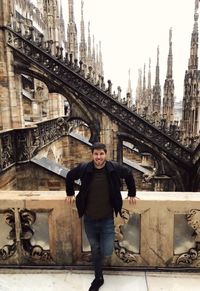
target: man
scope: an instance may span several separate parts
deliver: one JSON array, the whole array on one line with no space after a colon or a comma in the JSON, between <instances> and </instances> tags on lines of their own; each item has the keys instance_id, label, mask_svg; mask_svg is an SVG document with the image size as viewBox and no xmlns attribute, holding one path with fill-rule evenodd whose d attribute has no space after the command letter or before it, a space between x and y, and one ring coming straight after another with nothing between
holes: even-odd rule
<instances>
[{"instance_id":1,"label":"man","mask_svg":"<svg viewBox=\"0 0 200 291\"><path fill-rule=\"evenodd\" d=\"M92 259L94 266L95 278L91 284L89 291L99 291L100 286L104 284L102 265L103 259L112 255L114 243L114 212L116 216L121 213L122 205L122 199L120 191L121 185L121 179L125 180L128 190L128 196L129 202L135 204L136 202L136 191L135 184L132 172L127 168L115 162L107 161L106 156L107 151L105 145L101 143L95 143L92 147L92 161L88 163L82 163L67 173L66 181L67 203L73 203L75 200L74 181L80 179L81 183L80 190L76 198L76 204L78 211L79 217L84 217L84 222L85 230L91 249Z\"/></svg>"}]
</instances>

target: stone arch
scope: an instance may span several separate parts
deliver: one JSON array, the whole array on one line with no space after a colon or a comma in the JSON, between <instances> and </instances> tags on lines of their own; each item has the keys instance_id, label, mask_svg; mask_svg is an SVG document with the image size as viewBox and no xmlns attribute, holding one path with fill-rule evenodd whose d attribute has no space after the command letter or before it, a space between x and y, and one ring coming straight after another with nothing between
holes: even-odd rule
<instances>
[{"instance_id":1,"label":"stone arch","mask_svg":"<svg viewBox=\"0 0 200 291\"><path fill-rule=\"evenodd\" d=\"M78 93L70 91L70 88L66 88L66 86L62 86L60 83L56 83L52 76L47 76L41 71L33 67L30 67L24 59L24 63L18 60L15 60L15 68L16 72L20 74L24 74L32 77L41 81L46 85L48 89L50 94L53 93L57 93L63 95L67 100L69 104L70 108L69 121L76 119L83 120L89 127L91 131L91 135L89 141L92 143L99 140L100 136L100 113L97 113L89 104L87 105L81 101L78 97Z\"/></svg>"},{"instance_id":2,"label":"stone arch","mask_svg":"<svg viewBox=\"0 0 200 291\"><path fill-rule=\"evenodd\" d=\"M125 133L118 133L119 143L119 151L122 151L122 142L125 141L129 142L136 146L139 150L141 152L146 152L152 154L152 155L156 160L158 164L157 168L157 172L161 175L168 175L173 180L174 184L176 187L176 191L184 191L186 190L183 176L180 169L179 168L174 162L169 160L166 155L154 146L150 145L147 141L143 140L140 140L135 136ZM122 152L118 154L122 155ZM123 157L121 156L121 161Z\"/></svg>"},{"instance_id":3,"label":"stone arch","mask_svg":"<svg viewBox=\"0 0 200 291\"><path fill-rule=\"evenodd\" d=\"M89 123L89 125L84 118L70 118L68 119L69 127L69 133L73 134L77 135L76 134L80 135L80 139L82 137L84 140L90 143L95 143L93 142L99 141L99 126L96 124Z\"/></svg>"}]
</instances>

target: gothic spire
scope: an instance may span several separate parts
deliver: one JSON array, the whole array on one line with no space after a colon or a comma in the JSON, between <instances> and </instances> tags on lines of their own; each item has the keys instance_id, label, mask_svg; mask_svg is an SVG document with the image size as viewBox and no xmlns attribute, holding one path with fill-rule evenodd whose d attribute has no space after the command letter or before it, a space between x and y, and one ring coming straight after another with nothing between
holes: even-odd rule
<instances>
[{"instance_id":1,"label":"gothic spire","mask_svg":"<svg viewBox=\"0 0 200 291\"><path fill-rule=\"evenodd\" d=\"M152 107L155 123L156 124L160 121L160 117L161 101L161 90L159 78L159 46L157 49L157 59L156 72L155 85L153 87L153 92Z\"/></svg>"},{"instance_id":2,"label":"gothic spire","mask_svg":"<svg viewBox=\"0 0 200 291\"><path fill-rule=\"evenodd\" d=\"M93 34L93 43L92 56L93 62L95 65L96 59L95 46L95 37Z\"/></svg>"},{"instance_id":3,"label":"gothic spire","mask_svg":"<svg viewBox=\"0 0 200 291\"><path fill-rule=\"evenodd\" d=\"M128 84L127 93L130 93L132 91L131 86L131 71L129 68L128 73Z\"/></svg>"},{"instance_id":4,"label":"gothic spire","mask_svg":"<svg viewBox=\"0 0 200 291\"><path fill-rule=\"evenodd\" d=\"M64 20L63 13L62 3L60 1L60 9L59 13L60 25L60 29L61 35L60 34L61 42L64 46L66 46L66 42L65 29L65 24Z\"/></svg>"},{"instance_id":5,"label":"gothic spire","mask_svg":"<svg viewBox=\"0 0 200 291\"><path fill-rule=\"evenodd\" d=\"M101 49L101 41L99 41L99 57L100 71L100 75L103 76L104 75L103 68L102 52Z\"/></svg>"},{"instance_id":6,"label":"gothic spire","mask_svg":"<svg viewBox=\"0 0 200 291\"><path fill-rule=\"evenodd\" d=\"M142 100L141 101L142 95L142 71L141 67L138 71L138 80L136 90L136 105L137 113L141 114L139 113L141 113L140 109Z\"/></svg>"},{"instance_id":7,"label":"gothic spire","mask_svg":"<svg viewBox=\"0 0 200 291\"><path fill-rule=\"evenodd\" d=\"M199 100L199 96L200 80L198 66L198 25L199 11L198 13L199 7L199 0L195 0L194 24L193 29L191 40L190 55L188 66L188 70L185 72L184 85L184 94L183 98L182 125L183 133L182 140L188 144L193 140L195 140L198 135L199 137L200 127L200 119Z\"/></svg>"},{"instance_id":8,"label":"gothic spire","mask_svg":"<svg viewBox=\"0 0 200 291\"><path fill-rule=\"evenodd\" d=\"M149 117L152 113L152 94L151 79L151 60L149 57L149 63L148 78L147 93L147 102L146 100L147 108L147 114Z\"/></svg>"},{"instance_id":9,"label":"gothic spire","mask_svg":"<svg viewBox=\"0 0 200 291\"><path fill-rule=\"evenodd\" d=\"M69 17L67 33L67 50L69 55L72 55L72 60L77 59L78 55L78 51L77 36L77 30L76 25L74 19L74 9L73 0L69 0L68 2L69 6Z\"/></svg>"},{"instance_id":10,"label":"gothic spire","mask_svg":"<svg viewBox=\"0 0 200 291\"><path fill-rule=\"evenodd\" d=\"M143 92L145 92L146 88L146 64L144 64L143 77Z\"/></svg>"},{"instance_id":11,"label":"gothic spire","mask_svg":"<svg viewBox=\"0 0 200 291\"><path fill-rule=\"evenodd\" d=\"M60 18L63 19L63 12L62 3L60 1Z\"/></svg>"},{"instance_id":12,"label":"gothic spire","mask_svg":"<svg viewBox=\"0 0 200 291\"><path fill-rule=\"evenodd\" d=\"M167 69L167 76L165 76L169 79L171 79L173 75L172 65L173 61L172 50L172 28L170 28L169 33L169 52L168 56Z\"/></svg>"},{"instance_id":13,"label":"gothic spire","mask_svg":"<svg viewBox=\"0 0 200 291\"><path fill-rule=\"evenodd\" d=\"M130 72L130 68L128 71L128 84L127 93L131 94L129 95L132 96L132 92L131 83Z\"/></svg>"},{"instance_id":14,"label":"gothic spire","mask_svg":"<svg viewBox=\"0 0 200 291\"><path fill-rule=\"evenodd\" d=\"M130 74L130 70L129 68L128 75L128 85L126 97L127 97L127 104L128 108L131 108L132 106L132 92L131 83Z\"/></svg>"},{"instance_id":15,"label":"gothic spire","mask_svg":"<svg viewBox=\"0 0 200 291\"><path fill-rule=\"evenodd\" d=\"M96 59L95 44L95 38L93 34L93 41L92 56L92 62L93 74L93 78L96 79L96 73L97 73L96 69L97 69L96 63Z\"/></svg>"},{"instance_id":16,"label":"gothic spire","mask_svg":"<svg viewBox=\"0 0 200 291\"><path fill-rule=\"evenodd\" d=\"M152 90L151 89L151 60L149 57L149 65L148 78L148 89Z\"/></svg>"},{"instance_id":17,"label":"gothic spire","mask_svg":"<svg viewBox=\"0 0 200 291\"><path fill-rule=\"evenodd\" d=\"M198 24L199 12L198 14L199 6L199 0L195 0L195 5L194 22L193 30L192 34L191 41L190 55L188 67L189 70L197 70L198 68Z\"/></svg>"},{"instance_id":18,"label":"gothic spire","mask_svg":"<svg viewBox=\"0 0 200 291\"><path fill-rule=\"evenodd\" d=\"M157 61L156 70L156 74L155 85L160 85L159 76L159 45L157 48Z\"/></svg>"},{"instance_id":19,"label":"gothic spire","mask_svg":"<svg viewBox=\"0 0 200 291\"><path fill-rule=\"evenodd\" d=\"M81 21L80 25L81 29L81 37L79 49L80 55L80 60L85 64L86 64L87 52L87 47L85 39L85 29L83 13L83 7L84 3L83 0L81 2Z\"/></svg>"},{"instance_id":20,"label":"gothic spire","mask_svg":"<svg viewBox=\"0 0 200 291\"><path fill-rule=\"evenodd\" d=\"M166 127L169 127L170 125L174 120L174 81L172 77L173 73L173 67L172 44L172 30L170 27L169 34L169 51L167 65L167 73L164 85L163 107L163 118L165 119L165 123Z\"/></svg>"},{"instance_id":21,"label":"gothic spire","mask_svg":"<svg viewBox=\"0 0 200 291\"><path fill-rule=\"evenodd\" d=\"M91 66L91 58L92 60L91 51L91 42L90 27L90 22L88 22L88 47L87 45L88 48L87 53L87 57L88 61L87 59L88 66Z\"/></svg>"},{"instance_id":22,"label":"gothic spire","mask_svg":"<svg viewBox=\"0 0 200 291\"><path fill-rule=\"evenodd\" d=\"M73 0L68 0L69 14L69 22L72 23L74 22L74 7Z\"/></svg>"}]
</instances>

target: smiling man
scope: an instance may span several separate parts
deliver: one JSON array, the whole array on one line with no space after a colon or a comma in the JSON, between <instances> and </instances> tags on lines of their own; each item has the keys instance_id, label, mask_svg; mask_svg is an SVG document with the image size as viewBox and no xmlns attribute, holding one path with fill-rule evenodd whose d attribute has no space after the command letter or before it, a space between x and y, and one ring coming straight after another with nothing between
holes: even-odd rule
<instances>
[{"instance_id":1,"label":"smiling man","mask_svg":"<svg viewBox=\"0 0 200 291\"><path fill-rule=\"evenodd\" d=\"M136 202L136 191L134 178L131 170L115 162L109 161L106 158L107 150L105 145L101 143L95 143L92 147L92 161L87 163L82 163L67 173L66 181L67 203L73 203L76 199L76 204L79 215L79 217L84 217L84 222L85 230L91 249L93 263L94 267L95 277L88 291L98 291L100 287L104 284L102 265L103 259L112 255L114 243L114 214L116 215L121 214L122 204L122 198L120 190L121 186L121 179L125 180L128 190L128 196L129 202L135 204ZM81 180L80 190L75 200L74 181L78 179Z\"/></svg>"}]
</instances>

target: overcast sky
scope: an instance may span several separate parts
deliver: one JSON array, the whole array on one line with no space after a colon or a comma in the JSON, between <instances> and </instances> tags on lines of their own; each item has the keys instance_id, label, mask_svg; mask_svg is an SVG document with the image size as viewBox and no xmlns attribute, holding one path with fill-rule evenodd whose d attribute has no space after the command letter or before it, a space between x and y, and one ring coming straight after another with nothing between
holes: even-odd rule
<instances>
[{"instance_id":1,"label":"overcast sky","mask_svg":"<svg viewBox=\"0 0 200 291\"><path fill-rule=\"evenodd\" d=\"M112 0L84 0L84 15L86 35L87 40L87 25L90 20L90 25L91 35L95 34L95 43L102 42L102 50L105 80L111 79L114 91L119 84L122 88L122 95L125 96L128 84L128 71L131 70L131 82L134 97L137 84L138 76L138 69L144 67L144 62L148 70L148 59L151 58L152 68L152 86L155 81L155 73L157 46L160 48L160 81L162 93L167 69L167 59L169 48L169 30L172 26L172 32L173 70L173 74L175 85L175 94L177 100L182 100L183 94L184 73L187 68L190 51L190 43L194 20L194 10L195 0ZM78 39L80 42L80 28L81 0L74 0L74 16L78 31ZM68 21L68 0L63 0L63 8L66 14L66 21Z\"/></svg>"}]
</instances>

